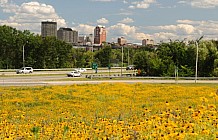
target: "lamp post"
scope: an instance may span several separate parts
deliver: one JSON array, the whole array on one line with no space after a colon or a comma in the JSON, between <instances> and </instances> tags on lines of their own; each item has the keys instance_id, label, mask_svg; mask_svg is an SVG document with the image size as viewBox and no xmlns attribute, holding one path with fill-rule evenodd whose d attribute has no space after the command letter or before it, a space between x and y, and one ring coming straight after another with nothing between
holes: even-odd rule
<instances>
[{"instance_id":1,"label":"lamp post","mask_svg":"<svg viewBox=\"0 0 218 140\"><path fill-rule=\"evenodd\" d=\"M94 60L93 61L94 58L94 53L93 55L94 50L93 46L93 42L91 42L92 54L92 63Z\"/></svg>"},{"instance_id":2,"label":"lamp post","mask_svg":"<svg viewBox=\"0 0 218 140\"><path fill-rule=\"evenodd\" d=\"M128 48L128 66L129 64L129 46Z\"/></svg>"},{"instance_id":3,"label":"lamp post","mask_svg":"<svg viewBox=\"0 0 218 140\"><path fill-rule=\"evenodd\" d=\"M93 46L94 48L93 44L94 44L93 38L93 34L88 35L90 36L91 45L92 51L92 62L94 57L93 55L94 50Z\"/></svg>"},{"instance_id":4,"label":"lamp post","mask_svg":"<svg viewBox=\"0 0 218 140\"><path fill-rule=\"evenodd\" d=\"M198 55L199 45L199 41L204 38L203 37L202 35L198 40L195 41L196 47L196 64L195 77L195 83L197 83L198 71Z\"/></svg>"},{"instance_id":5,"label":"lamp post","mask_svg":"<svg viewBox=\"0 0 218 140\"><path fill-rule=\"evenodd\" d=\"M23 67L25 67L25 46L28 42L27 40L25 44L24 43L22 47L23 57Z\"/></svg>"},{"instance_id":6,"label":"lamp post","mask_svg":"<svg viewBox=\"0 0 218 140\"><path fill-rule=\"evenodd\" d=\"M121 49L122 49L122 56L121 61L122 59L121 68L121 77L122 75L123 63L123 45Z\"/></svg>"},{"instance_id":7,"label":"lamp post","mask_svg":"<svg viewBox=\"0 0 218 140\"><path fill-rule=\"evenodd\" d=\"M25 56L24 49L25 44L24 43L22 50L23 48L23 67L25 67L25 61L24 56L25 58L24 54Z\"/></svg>"},{"instance_id":8,"label":"lamp post","mask_svg":"<svg viewBox=\"0 0 218 140\"><path fill-rule=\"evenodd\" d=\"M197 79L198 65L198 42L196 40L195 44L196 42L196 65L195 78L195 83L197 83Z\"/></svg>"}]
</instances>

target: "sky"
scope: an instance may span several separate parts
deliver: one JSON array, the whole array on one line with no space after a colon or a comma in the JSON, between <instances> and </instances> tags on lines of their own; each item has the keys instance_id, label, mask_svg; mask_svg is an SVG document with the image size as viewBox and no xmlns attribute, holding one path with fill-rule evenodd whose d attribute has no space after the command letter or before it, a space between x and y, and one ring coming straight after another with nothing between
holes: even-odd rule
<instances>
[{"instance_id":1,"label":"sky","mask_svg":"<svg viewBox=\"0 0 218 140\"><path fill-rule=\"evenodd\" d=\"M143 39L153 39L157 45L160 42L166 42L170 40L198 40L202 35L206 39L218 40L218 0L0 0L0 25L5 25L13 27L19 30L29 30L36 34L41 34L41 21L55 21L58 25L58 29L61 27L67 27L78 31L80 35L94 34L94 28L98 25L105 26L107 31L107 42L117 42L117 37L124 37L128 43L141 43Z\"/></svg>"}]
</instances>

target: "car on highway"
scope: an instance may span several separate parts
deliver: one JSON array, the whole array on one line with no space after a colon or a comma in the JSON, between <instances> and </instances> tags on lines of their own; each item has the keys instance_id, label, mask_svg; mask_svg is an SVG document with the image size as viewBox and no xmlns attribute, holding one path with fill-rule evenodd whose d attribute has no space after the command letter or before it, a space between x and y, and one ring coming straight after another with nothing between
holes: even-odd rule
<instances>
[{"instance_id":1,"label":"car on highway","mask_svg":"<svg viewBox=\"0 0 218 140\"><path fill-rule=\"evenodd\" d=\"M126 70L134 70L135 69L135 65L128 65L126 68Z\"/></svg>"},{"instance_id":2,"label":"car on highway","mask_svg":"<svg viewBox=\"0 0 218 140\"><path fill-rule=\"evenodd\" d=\"M23 67L17 70L16 71L17 74L22 74L33 73L33 68L31 67Z\"/></svg>"},{"instance_id":3,"label":"car on highway","mask_svg":"<svg viewBox=\"0 0 218 140\"><path fill-rule=\"evenodd\" d=\"M76 71L72 71L66 74L68 75L66 76L71 77L81 77L82 75L80 72Z\"/></svg>"},{"instance_id":4,"label":"car on highway","mask_svg":"<svg viewBox=\"0 0 218 140\"><path fill-rule=\"evenodd\" d=\"M83 72L85 72L88 71L84 68L77 68L75 69L74 70L81 73Z\"/></svg>"}]
</instances>

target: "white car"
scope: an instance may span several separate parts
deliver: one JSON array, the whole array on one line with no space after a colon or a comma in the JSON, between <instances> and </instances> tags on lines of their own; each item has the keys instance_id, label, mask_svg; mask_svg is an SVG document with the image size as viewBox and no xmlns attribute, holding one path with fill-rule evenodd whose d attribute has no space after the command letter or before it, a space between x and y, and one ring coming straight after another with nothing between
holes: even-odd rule
<instances>
[{"instance_id":1,"label":"white car","mask_svg":"<svg viewBox=\"0 0 218 140\"><path fill-rule=\"evenodd\" d=\"M67 73L67 76L70 77L81 77L83 75L79 72L75 71L71 71L70 73Z\"/></svg>"},{"instance_id":2,"label":"white car","mask_svg":"<svg viewBox=\"0 0 218 140\"><path fill-rule=\"evenodd\" d=\"M21 74L33 73L33 68L31 67L23 67L20 69L16 70L17 75L18 74L23 73Z\"/></svg>"},{"instance_id":3,"label":"white car","mask_svg":"<svg viewBox=\"0 0 218 140\"><path fill-rule=\"evenodd\" d=\"M81 72L85 72L88 71L84 68L78 68L74 69L74 70L81 73Z\"/></svg>"}]
</instances>

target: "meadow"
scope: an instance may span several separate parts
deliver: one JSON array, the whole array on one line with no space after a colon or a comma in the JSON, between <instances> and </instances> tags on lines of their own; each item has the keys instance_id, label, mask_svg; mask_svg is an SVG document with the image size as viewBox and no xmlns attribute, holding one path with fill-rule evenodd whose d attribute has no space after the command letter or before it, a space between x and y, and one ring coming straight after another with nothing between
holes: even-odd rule
<instances>
[{"instance_id":1,"label":"meadow","mask_svg":"<svg viewBox=\"0 0 218 140\"><path fill-rule=\"evenodd\" d=\"M117 83L115 84L104 83L100 84L89 84L58 86L17 87L0 87L0 139L5 140L37 139L38 140L65 140L117 140L163 140L179 140L202 139L213 140L218 139L218 97L217 92L218 86L214 85L194 84L189 85L183 84L144 84L140 83L132 84Z\"/></svg>"}]
</instances>

